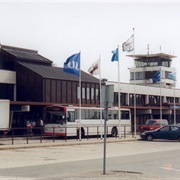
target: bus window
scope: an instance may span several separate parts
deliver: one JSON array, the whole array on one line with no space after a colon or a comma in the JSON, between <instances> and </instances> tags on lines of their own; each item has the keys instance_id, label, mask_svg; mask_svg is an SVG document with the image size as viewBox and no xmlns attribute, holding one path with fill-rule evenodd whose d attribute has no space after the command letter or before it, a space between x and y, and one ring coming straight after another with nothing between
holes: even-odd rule
<instances>
[{"instance_id":1,"label":"bus window","mask_svg":"<svg viewBox=\"0 0 180 180\"><path fill-rule=\"evenodd\" d=\"M119 111L115 110L111 111L112 115L112 119L118 119L119 115L118 117L119 113Z\"/></svg>"},{"instance_id":2,"label":"bus window","mask_svg":"<svg viewBox=\"0 0 180 180\"><path fill-rule=\"evenodd\" d=\"M94 111L94 115L93 115L92 119L99 119L98 114L98 112L96 111Z\"/></svg>"},{"instance_id":3,"label":"bus window","mask_svg":"<svg viewBox=\"0 0 180 180\"><path fill-rule=\"evenodd\" d=\"M74 111L69 111L67 114L67 121L70 122L75 122L75 115Z\"/></svg>"},{"instance_id":4,"label":"bus window","mask_svg":"<svg viewBox=\"0 0 180 180\"><path fill-rule=\"evenodd\" d=\"M81 111L81 118L84 119L88 119L89 113L87 110L83 109ZM77 111L79 112L80 110ZM77 118L78 118L78 117L77 116ZM79 114L79 113L78 113L78 114Z\"/></svg>"},{"instance_id":5,"label":"bus window","mask_svg":"<svg viewBox=\"0 0 180 180\"><path fill-rule=\"evenodd\" d=\"M65 124L65 115L57 113L56 114L52 113L51 123L54 124L61 124L61 125Z\"/></svg>"},{"instance_id":6,"label":"bus window","mask_svg":"<svg viewBox=\"0 0 180 180\"><path fill-rule=\"evenodd\" d=\"M100 117L100 110L90 109L82 109L81 112L81 119L99 119ZM79 116L79 110L76 110L76 117L78 120Z\"/></svg>"},{"instance_id":7,"label":"bus window","mask_svg":"<svg viewBox=\"0 0 180 180\"><path fill-rule=\"evenodd\" d=\"M88 117L88 119L96 119L96 114L95 110L89 110Z\"/></svg>"},{"instance_id":8,"label":"bus window","mask_svg":"<svg viewBox=\"0 0 180 180\"><path fill-rule=\"evenodd\" d=\"M130 118L129 115L129 111L121 111L121 119L129 119Z\"/></svg>"},{"instance_id":9,"label":"bus window","mask_svg":"<svg viewBox=\"0 0 180 180\"><path fill-rule=\"evenodd\" d=\"M114 118L114 119L118 119L118 114L113 114Z\"/></svg>"},{"instance_id":10,"label":"bus window","mask_svg":"<svg viewBox=\"0 0 180 180\"><path fill-rule=\"evenodd\" d=\"M44 122L45 124L52 123L52 118L51 113L45 113L44 120Z\"/></svg>"},{"instance_id":11,"label":"bus window","mask_svg":"<svg viewBox=\"0 0 180 180\"><path fill-rule=\"evenodd\" d=\"M103 109L102 114L102 119L105 119L105 111Z\"/></svg>"}]
</instances>

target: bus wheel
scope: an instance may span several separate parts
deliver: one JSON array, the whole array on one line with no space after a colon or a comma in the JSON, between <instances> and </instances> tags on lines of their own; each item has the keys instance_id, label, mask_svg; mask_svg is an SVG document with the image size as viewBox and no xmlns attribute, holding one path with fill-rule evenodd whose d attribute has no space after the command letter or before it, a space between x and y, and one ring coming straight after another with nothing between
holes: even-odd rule
<instances>
[{"instance_id":1,"label":"bus wheel","mask_svg":"<svg viewBox=\"0 0 180 180\"><path fill-rule=\"evenodd\" d=\"M117 137L118 133L117 127L113 127L111 131L111 136L113 137Z\"/></svg>"},{"instance_id":2,"label":"bus wheel","mask_svg":"<svg viewBox=\"0 0 180 180\"><path fill-rule=\"evenodd\" d=\"M84 138L85 134L85 132L83 128L81 128L81 138ZM77 131L77 139L79 139L79 128Z\"/></svg>"}]
</instances>

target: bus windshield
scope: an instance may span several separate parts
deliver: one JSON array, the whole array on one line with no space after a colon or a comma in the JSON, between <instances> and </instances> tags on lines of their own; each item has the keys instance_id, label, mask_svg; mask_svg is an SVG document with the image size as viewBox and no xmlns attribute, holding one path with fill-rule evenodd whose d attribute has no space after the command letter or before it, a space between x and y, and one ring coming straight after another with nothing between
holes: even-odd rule
<instances>
[{"instance_id":1,"label":"bus windshield","mask_svg":"<svg viewBox=\"0 0 180 180\"><path fill-rule=\"evenodd\" d=\"M45 121L46 123L53 124L61 124L62 125L66 123L65 112L46 112Z\"/></svg>"}]
</instances>

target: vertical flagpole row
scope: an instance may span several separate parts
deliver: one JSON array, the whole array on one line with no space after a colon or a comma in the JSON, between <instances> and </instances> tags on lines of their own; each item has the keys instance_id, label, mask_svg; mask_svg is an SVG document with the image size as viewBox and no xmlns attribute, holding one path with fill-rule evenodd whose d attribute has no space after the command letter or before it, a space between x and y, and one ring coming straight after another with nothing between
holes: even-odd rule
<instances>
[{"instance_id":1,"label":"vertical flagpole row","mask_svg":"<svg viewBox=\"0 0 180 180\"><path fill-rule=\"evenodd\" d=\"M136 79L135 74L136 76L135 71L134 69L134 137L136 137L136 82L135 84ZM135 46L134 42L135 36L135 32L134 34L135 29L133 27L133 45L134 49L133 52L134 66L135 64Z\"/></svg>"}]
</instances>

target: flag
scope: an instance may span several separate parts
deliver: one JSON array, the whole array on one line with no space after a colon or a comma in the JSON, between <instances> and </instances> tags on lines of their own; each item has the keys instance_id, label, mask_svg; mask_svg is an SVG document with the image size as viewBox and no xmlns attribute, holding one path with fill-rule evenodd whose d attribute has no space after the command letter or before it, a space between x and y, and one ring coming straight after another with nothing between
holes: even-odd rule
<instances>
[{"instance_id":1,"label":"flag","mask_svg":"<svg viewBox=\"0 0 180 180\"><path fill-rule=\"evenodd\" d=\"M94 62L88 70L89 73L93 75L98 75L100 73L99 60L98 60Z\"/></svg>"},{"instance_id":2,"label":"flag","mask_svg":"<svg viewBox=\"0 0 180 180\"><path fill-rule=\"evenodd\" d=\"M168 78L173 79L171 80L176 81L176 78L175 73L171 72L172 73L168 73Z\"/></svg>"},{"instance_id":3,"label":"flag","mask_svg":"<svg viewBox=\"0 0 180 180\"><path fill-rule=\"evenodd\" d=\"M127 41L122 44L122 50L125 51L129 52L133 50L134 50L134 41L133 43L134 39L134 35L132 35Z\"/></svg>"},{"instance_id":4,"label":"flag","mask_svg":"<svg viewBox=\"0 0 180 180\"><path fill-rule=\"evenodd\" d=\"M154 83L159 82L161 79L161 70L158 71L154 74L152 78L153 82Z\"/></svg>"},{"instance_id":5,"label":"flag","mask_svg":"<svg viewBox=\"0 0 180 180\"><path fill-rule=\"evenodd\" d=\"M117 61L118 61L119 57L118 52L118 47L116 50L112 51L113 55L111 60L112 62Z\"/></svg>"},{"instance_id":6,"label":"flag","mask_svg":"<svg viewBox=\"0 0 180 180\"><path fill-rule=\"evenodd\" d=\"M78 54L74 54L68 58L64 64L64 72L73 74L77 76L81 75L80 74L80 53L76 53Z\"/></svg>"}]
</instances>

